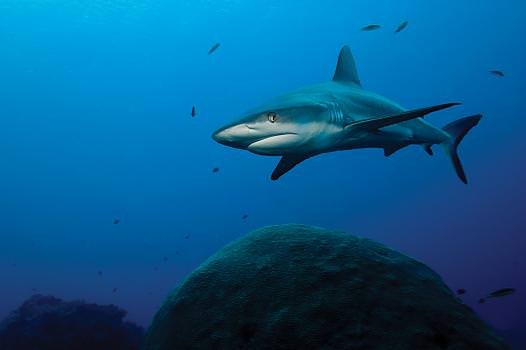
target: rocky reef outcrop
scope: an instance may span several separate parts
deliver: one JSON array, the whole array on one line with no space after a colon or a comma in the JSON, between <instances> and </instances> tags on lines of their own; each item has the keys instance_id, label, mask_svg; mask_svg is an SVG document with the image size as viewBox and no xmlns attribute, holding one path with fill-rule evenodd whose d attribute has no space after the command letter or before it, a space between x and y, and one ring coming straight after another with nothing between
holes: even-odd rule
<instances>
[{"instance_id":1,"label":"rocky reef outcrop","mask_svg":"<svg viewBox=\"0 0 526 350\"><path fill-rule=\"evenodd\" d=\"M34 295L8 316L5 320L0 323L0 349L5 350L120 350L139 350L142 343L143 337L143 329L131 323L122 321L127 312L113 305L102 306L81 301L66 302L52 296Z\"/></svg>"},{"instance_id":2,"label":"rocky reef outcrop","mask_svg":"<svg viewBox=\"0 0 526 350\"><path fill-rule=\"evenodd\" d=\"M298 225L285 225L264 228L253 232L227 246L210 258L173 291L157 314L147 334L145 350L204 349L366 349L385 350L430 349L472 350L507 349L499 337L449 290L437 274L420 262L370 240L356 237L345 233Z\"/></svg>"}]
</instances>

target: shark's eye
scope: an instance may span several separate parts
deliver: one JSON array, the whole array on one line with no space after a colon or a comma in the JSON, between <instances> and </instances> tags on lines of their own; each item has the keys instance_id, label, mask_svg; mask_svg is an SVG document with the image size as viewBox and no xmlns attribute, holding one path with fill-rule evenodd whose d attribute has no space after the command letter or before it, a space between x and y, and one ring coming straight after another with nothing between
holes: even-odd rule
<instances>
[{"instance_id":1,"label":"shark's eye","mask_svg":"<svg viewBox=\"0 0 526 350\"><path fill-rule=\"evenodd\" d=\"M276 122L278 118L278 117L277 113L273 112L269 112L268 114L267 112L267 117L269 122L272 123Z\"/></svg>"}]
</instances>

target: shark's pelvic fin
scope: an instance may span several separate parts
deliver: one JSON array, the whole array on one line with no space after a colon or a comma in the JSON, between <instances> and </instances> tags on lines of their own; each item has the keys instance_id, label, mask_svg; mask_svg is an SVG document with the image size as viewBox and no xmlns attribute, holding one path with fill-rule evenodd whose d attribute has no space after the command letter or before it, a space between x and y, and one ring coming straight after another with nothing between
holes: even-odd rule
<instances>
[{"instance_id":1,"label":"shark's pelvic fin","mask_svg":"<svg viewBox=\"0 0 526 350\"><path fill-rule=\"evenodd\" d=\"M403 144L396 145L391 147L384 147L384 157L388 157L400 150L408 145L407 143L403 143ZM421 146L423 147L423 148L429 156L433 156L432 144L426 144Z\"/></svg>"},{"instance_id":2,"label":"shark's pelvic fin","mask_svg":"<svg viewBox=\"0 0 526 350\"><path fill-rule=\"evenodd\" d=\"M393 154L399 150L407 146L409 144L403 143L398 145L390 147L385 147L384 150L384 156L387 157L391 156Z\"/></svg>"},{"instance_id":3,"label":"shark's pelvic fin","mask_svg":"<svg viewBox=\"0 0 526 350\"><path fill-rule=\"evenodd\" d=\"M447 153L450 157L456 172L458 176L463 183L467 184L467 179L461 162L457 152L458 146L465 136L473 127L477 125L482 117L483 116L479 114L459 119L445 126L443 129L446 132L450 135L450 140L443 144L445 149Z\"/></svg>"},{"instance_id":4,"label":"shark's pelvic fin","mask_svg":"<svg viewBox=\"0 0 526 350\"><path fill-rule=\"evenodd\" d=\"M346 83L353 83L361 87L361 83L357 71L355 61L352 54L350 49L348 46L344 46L341 50L339 54L338 60L335 72L332 80L334 81Z\"/></svg>"},{"instance_id":5,"label":"shark's pelvic fin","mask_svg":"<svg viewBox=\"0 0 526 350\"><path fill-rule=\"evenodd\" d=\"M296 165L309 158L309 156L305 155L284 155L280 160L272 174L271 177L272 180L276 180L296 166Z\"/></svg>"},{"instance_id":6,"label":"shark's pelvic fin","mask_svg":"<svg viewBox=\"0 0 526 350\"><path fill-rule=\"evenodd\" d=\"M430 113L451 107L460 104L458 103L446 103L448 104L443 104L419 109L407 111L399 114L363 120L355 121L345 127L347 129L354 131L361 131L372 132L384 127L417 118L422 117Z\"/></svg>"}]
</instances>

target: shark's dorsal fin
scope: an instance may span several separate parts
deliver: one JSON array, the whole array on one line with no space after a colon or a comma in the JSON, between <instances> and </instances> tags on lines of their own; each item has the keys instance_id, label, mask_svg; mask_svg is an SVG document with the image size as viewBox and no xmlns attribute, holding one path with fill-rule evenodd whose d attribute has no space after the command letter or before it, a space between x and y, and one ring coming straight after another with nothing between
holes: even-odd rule
<instances>
[{"instance_id":1,"label":"shark's dorsal fin","mask_svg":"<svg viewBox=\"0 0 526 350\"><path fill-rule=\"evenodd\" d=\"M361 87L361 83L357 71L355 61L352 54L350 49L348 46L344 46L341 50L339 55L337 64L335 72L332 80L334 81L346 83L353 83Z\"/></svg>"}]
</instances>

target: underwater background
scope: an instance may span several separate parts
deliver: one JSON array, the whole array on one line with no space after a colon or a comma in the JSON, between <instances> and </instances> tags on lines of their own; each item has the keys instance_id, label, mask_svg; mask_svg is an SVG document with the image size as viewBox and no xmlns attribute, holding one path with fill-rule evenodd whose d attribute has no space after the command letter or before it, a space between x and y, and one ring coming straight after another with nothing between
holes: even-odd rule
<instances>
[{"instance_id":1,"label":"underwater background","mask_svg":"<svg viewBox=\"0 0 526 350\"><path fill-rule=\"evenodd\" d=\"M102 304L114 303L129 311L128 319L146 327L170 290L209 256L229 242L260 226L293 222L338 229L379 241L423 262L439 273L451 289L466 288L463 300L498 330L526 330L526 297L526 214L524 176L526 168L525 64L526 3L522 1L320 1L281 1L1 0L0 13L0 320L34 293L51 294L68 300L80 298ZM308 160L275 182L269 176L278 160L224 147L211 140L212 132L263 101L294 88L331 79L339 50L346 43L352 48L363 85L411 109L448 102L463 102L461 106L425 118L438 127L463 116L482 113L484 117L459 148L470 183L467 187L458 180L450 163L439 147L431 159L418 147L409 147L386 159L381 150L360 150L327 154ZM506 287L516 288L516 294L479 305L477 300L491 291ZM408 21L408 27L395 35L394 31L402 21ZM361 31L368 24L382 25L377 31ZM221 46L210 56L207 50L217 42ZM501 70L505 76L491 75L490 70ZM198 114L191 117L192 105Z\"/></svg>"}]
</instances>

